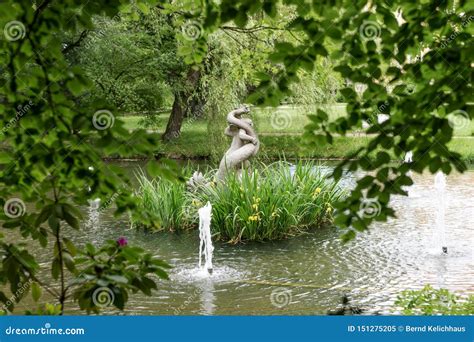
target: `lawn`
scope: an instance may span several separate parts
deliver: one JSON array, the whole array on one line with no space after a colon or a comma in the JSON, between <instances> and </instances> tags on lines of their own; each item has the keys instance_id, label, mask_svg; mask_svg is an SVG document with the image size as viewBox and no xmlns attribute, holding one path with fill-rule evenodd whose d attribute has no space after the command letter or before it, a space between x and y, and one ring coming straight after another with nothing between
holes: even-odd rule
<instances>
[{"instance_id":1,"label":"lawn","mask_svg":"<svg viewBox=\"0 0 474 342\"><path fill-rule=\"evenodd\" d=\"M357 130L345 137L335 137L333 145L322 145L310 150L304 148L300 140L300 136L309 120L306 113L316 112L316 108L311 108L288 106L281 106L276 108L257 108L252 111L251 117L260 136L261 146L259 157L263 159L272 159L283 155L290 157L328 158L333 159L345 158L349 156L360 147L364 146L371 138ZM207 123L204 119L200 120L189 119L183 123L181 138L169 143L164 143L158 147L157 152L176 157L195 158L208 157L210 153L209 144L207 140ZM452 150L460 153L467 162L474 162L474 122L471 121L469 125L455 130L455 138L448 144ZM331 121L339 117L345 115L345 104L340 104L320 106L329 114ZM132 130L141 127L140 122L144 117L136 115L121 117L127 129ZM161 114L153 125L147 128L152 132L162 133L165 129L169 114Z\"/></svg>"}]
</instances>

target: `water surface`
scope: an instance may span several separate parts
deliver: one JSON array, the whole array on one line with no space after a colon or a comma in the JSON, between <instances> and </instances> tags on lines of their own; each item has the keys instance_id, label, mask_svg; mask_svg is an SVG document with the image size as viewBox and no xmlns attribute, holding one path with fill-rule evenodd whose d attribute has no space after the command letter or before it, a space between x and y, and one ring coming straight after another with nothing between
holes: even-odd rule
<instances>
[{"instance_id":1,"label":"water surface","mask_svg":"<svg viewBox=\"0 0 474 342\"><path fill-rule=\"evenodd\" d=\"M446 234L448 254L443 255L437 242L435 231L436 193L433 187L433 175L414 175L415 184L410 190L410 197L394 197L392 204L399 218L374 224L368 233L359 234L355 240L343 246L339 238L340 232L333 227L325 227L308 234L284 241L264 243L249 243L235 246L222 243L215 243L214 274L210 277L197 269L199 240L197 230L182 234L148 233L131 229L126 218L116 219L108 212L99 213L98 224L75 234L74 239L79 244L88 241L99 243L125 235L131 244L141 246L173 265L169 281L159 281L158 290L151 297L132 295L124 313L146 315L204 314L221 315L301 315L324 314L337 307L342 295L349 295L352 305L361 307L368 313L391 313L396 296L404 289L418 289L427 284L464 293L474 293L474 171L450 175L447 180ZM41 254L45 274L49 274L49 255ZM106 313L121 313L109 308Z\"/></svg>"}]
</instances>

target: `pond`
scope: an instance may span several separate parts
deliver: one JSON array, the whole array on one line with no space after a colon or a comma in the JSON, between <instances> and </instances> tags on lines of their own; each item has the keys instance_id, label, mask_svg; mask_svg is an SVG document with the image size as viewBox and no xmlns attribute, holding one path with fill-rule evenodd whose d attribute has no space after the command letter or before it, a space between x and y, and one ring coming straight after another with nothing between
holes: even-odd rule
<instances>
[{"instance_id":1,"label":"pond","mask_svg":"<svg viewBox=\"0 0 474 342\"><path fill-rule=\"evenodd\" d=\"M159 281L159 289L151 297L132 295L123 314L146 315L303 315L324 314L338 307L343 295L349 296L351 305L361 307L366 314L393 313L393 303L400 291L407 289L418 289L428 284L466 293L474 293L474 172L471 170L463 174L451 174L447 179L446 240L449 254L443 254L436 242L435 217L437 202L432 175L414 175L415 184L410 189L410 197L395 197L392 202L399 219L374 224L368 233L359 234L355 240L343 245L339 238L340 232L333 227L326 227L299 237L277 242L230 245L223 243L215 243L213 275L209 277L197 269L199 240L197 230L182 234L148 233L131 229L126 218L115 219L109 211L100 212L97 225L92 227L83 222L84 229L72 238L79 244L89 241L100 244L103 240L126 236L132 245L139 245L173 265L169 281ZM40 255L45 274L49 274L48 255ZM78 313L73 309L76 305L68 304L68 313ZM122 165L132 172L137 164ZM103 312L110 314L121 313L111 309ZM354 175L348 174L345 179L349 182ZM88 208L83 208L85 217L89 215Z\"/></svg>"}]
</instances>

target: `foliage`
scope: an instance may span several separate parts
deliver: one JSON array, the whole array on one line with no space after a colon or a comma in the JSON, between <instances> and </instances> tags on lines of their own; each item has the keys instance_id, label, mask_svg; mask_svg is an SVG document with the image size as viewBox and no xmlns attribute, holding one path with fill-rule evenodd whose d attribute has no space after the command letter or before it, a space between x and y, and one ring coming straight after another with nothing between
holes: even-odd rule
<instances>
[{"instance_id":1,"label":"foliage","mask_svg":"<svg viewBox=\"0 0 474 342\"><path fill-rule=\"evenodd\" d=\"M333 176L339 180L344 166L353 171L361 169L370 173L360 180L349 196L335 206L338 212L335 223L348 229L344 237L348 240L375 220L384 220L395 213L388 205L393 194L407 195L403 187L412 184L409 171L463 171L467 168L460 155L450 148L454 127L472 119L474 110L468 103L472 95L472 3L465 1L357 1L341 0L308 2L289 0L228 0L137 1L113 0L105 2L51 1L6 0L0 4L0 27L4 29L0 44L0 121L2 125L0 161L0 205L4 207L3 226L24 239L34 239L44 248L51 246L51 273L58 282L58 288L40 281L41 268L21 241L1 241L0 252L3 257L0 283L10 286L15 303L30 291L36 299L40 288L50 291L62 314L69 291L67 280L73 276L75 246L67 239L68 231L79 228L80 214L75 207L87 203L88 198L115 199L118 214L128 212L146 222L150 217L137 210L136 199L130 191L130 182L119 169L103 163L100 157L138 155L149 156L158 143L156 137L137 130L131 136L116 115L115 105L92 95L93 83L75 61L81 58L74 51L84 31L94 31L93 16L120 17L120 23L113 23L107 30L125 33L116 38L109 34L110 40L129 50L122 54L111 54L94 44L88 51L97 61L105 53L113 61L127 63L156 55L150 43L155 37L148 37L141 30L145 25L152 36L166 27L158 19L146 20L146 16L159 11L160 18L174 20L166 39L160 42L172 44L176 49L163 44L161 52L168 51L181 57L175 83L177 91L186 71L204 68L209 61L205 61L212 48L212 33L218 31L243 33L251 37L247 46L263 40L265 45L253 62L253 49L238 51L248 60L244 85L253 93L247 100L256 104L277 105L291 93L291 85L299 81L303 69L312 74L316 65L329 56L333 67L346 81L346 87L339 91L347 102L347 116L331 121L324 110L319 109L310 118L304 137L309 147L332 141L334 135L345 134L364 120L370 123L370 142L355 152L335 169ZM166 100L154 96L162 83L160 78L152 91L140 80L130 88L123 83L115 99L125 94L133 94L138 109L156 105ZM225 111L219 108L219 83L227 76L228 68L222 67L214 79L213 118L221 117ZM153 161L147 169L154 175L173 177L177 169L170 163L160 164ZM390 154L401 159L408 150L414 152L414 164L390 165ZM363 200L376 201L380 208L375 215L362 215ZM191 39L183 33L190 22L199 30L198 34ZM388 120L379 124L373 117L382 112L390 115ZM144 38L143 49L130 45L134 38ZM0 291L0 301L13 309L5 293ZM138 66L124 70L136 75L143 71ZM274 26L281 16L291 18L281 26ZM85 109L80 103L87 96L92 99ZM120 75L122 71L109 64L108 69ZM230 88L225 93L236 99L234 91ZM250 75L257 71L258 85ZM168 55L163 62L174 62ZM353 89L362 89L366 88L360 95ZM281 30L283 35L272 35ZM369 157L375 152L375 161Z\"/></svg>"},{"instance_id":2,"label":"foliage","mask_svg":"<svg viewBox=\"0 0 474 342\"><path fill-rule=\"evenodd\" d=\"M292 95L285 99L286 102L297 104L302 104L307 106L309 110L314 110L315 105L322 103L324 104L328 104L336 102L343 102L343 98L339 91L344 85L343 79L339 74L332 70L333 66L330 58L322 58L320 62L316 64L313 71L309 71L301 70L299 73L299 82L291 84L290 89Z\"/></svg>"},{"instance_id":3,"label":"foliage","mask_svg":"<svg viewBox=\"0 0 474 342\"><path fill-rule=\"evenodd\" d=\"M3 257L0 275L0 283L9 285L12 297L0 290L0 299L9 311L31 290L34 299L38 301L42 290L47 291L62 314L71 289L67 284L76 274L77 267L74 256L78 248L67 236L72 229L80 229L81 216L76 206L86 204L89 198L100 198L104 202L115 200L117 214L129 212L133 215L142 215L134 210L136 200L130 191L130 182L120 169L103 163L100 157L115 155L149 155L156 143L156 138L140 130L130 135L113 113L115 108L104 101L98 101L86 110L77 105L79 97L90 91L91 83L81 68L68 64L65 57L68 44L63 43L63 32L72 32L78 27L93 29L92 14L116 15L120 6L121 15L134 17L148 10L145 1L133 6L118 1L79 3L73 0L57 2L47 0L32 2L25 1L5 1L0 4L0 27L4 28L0 46L2 53L0 57L0 121L2 125L2 134L0 158L0 204L4 209L0 218L4 228L13 230L14 241L0 241L0 253ZM51 257L51 273L55 283L49 284L43 280L44 275L33 254L22 241L28 239L39 242L41 248L49 249ZM176 176L174 164L151 162L148 169L154 175ZM146 254L137 254L136 259L129 259L130 264L142 265L148 258ZM122 286L111 278L111 286ZM105 277L110 269L105 269Z\"/></svg>"},{"instance_id":4,"label":"foliage","mask_svg":"<svg viewBox=\"0 0 474 342\"><path fill-rule=\"evenodd\" d=\"M267 167L263 166L248 173L244 173L241 180L234 174L230 174L224 183L211 183L193 192L187 191L184 185L170 182L160 179L148 180L143 174L139 176L141 186L139 207L144 211L156 213L157 226L161 229L173 230L197 227L197 209L210 200L213 207L211 229L216 238L236 243L243 241L258 241L282 239L294 235L300 234L310 228L318 227L332 220L332 203L343 195L337 184L326 180L319 166L311 162L306 163L298 162L294 167L293 174L288 163L280 162ZM208 173L207 178L212 178L212 174Z\"/></svg>"},{"instance_id":5,"label":"foliage","mask_svg":"<svg viewBox=\"0 0 474 342\"><path fill-rule=\"evenodd\" d=\"M204 6L191 6L195 1L187 1L189 14L202 24L205 32L196 40L186 43L193 48L193 60L200 60L206 52L206 39L210 33L231 22L239 29L255 29L250 20L256 14L275 18L281 9L290 6L298 14L288 27L303 35L296 42L278 41L268 59L280 68L277 75L259 74L260 83L248 100L252 103L277 106L290 91L291 84L298 82L299 70L312 71L320 59L331 56L334 68L346 81L346 87L340 90L348 104L348 116L330 122L324 110L319 110L311 116L312 123L308 125L304 137L309 146L332 142L335 134L344 134L353 127L360 127L363 119L371 124L366 133L374 134L369 143L358 150L347 160L342 161L334 171L334 179L340 179L344 166L353 171L361 169L372 174L360 179L348 198L337 204L336 224L347 229L343 239L348 240L354 237L357 231L365 231L372 221L382 221L395 214L388 204L392 195L407 195L402 186L412 185L409 170L421 173L426 169L433 173L441 170L448 174L454 169L463 172L467 168L460 155L447 146L453 135L453 127L474 117L473 107L467 103L472 97L472 28L473 8L470 2L463 0L453 2L444 0L417 2L400 0L388 1L357 1L341 0L327 1L259 0L251 2L244 0L225 0L221 2L207 0ZM414 152L414 163L390 166L389 151L401 159L409 151ZM361 215L361 208L366 200L378 203L379 209L375 215ZM381 112L390 116L388 120L380 124L372 117ZM378 148L384 149L378 152L375 163L366 158ZM354 88L366 88L359 97Z\"/></svg>"},{"instance_id":6,"label":"foliage","mask_svg":"<svg viewBox=\"0 0 474 342\"><path fill-rule=\"evenodd\" d=\"M422 290L407 290L402 292L398 297L395 303L396 307L401 307L403 314L408 315L474 315L474 295L466 296L457 295L445 289L435 289L429 285L426 285Z\"/></svg>"},{"instance_id":7,"label":"foliage","mask_svg":"<svg viewBox=\"0 0 474 342\"><path fill-rule=\"evenodd\" d=\"M71 64L81 66L89 79L93 80L94 88L82 97L82 101L85 105L98 99L104 99L122 112L155 111L160 108L169 107L171 103L171 92L166 82L167 72L172 68L178 68L175 53L176 47L168 36L173 33L162 18L156 16L154 21L146 20L134 21L129 17L122 15L111 18L95 16L93 21L94 29L87 32L87 36L82 40L80 46L70 50L66 57ZM155 21L155 25L149 25ZM158 26L160 30L156 32Z\"/></svg>"},{"instance_id":8,"label":"foliage","mask_svg":"<svg viewBox=\"0 0 474 342\"><path fill-rule=\"evenodd\" d=\"M184 183L178 183L162 178L156 178L151 180L146 177L144 173L140 173L137 177L139 184L138 196L140 199L139 205L140 209L145 209L153 218L151 227L155 230L165 229L171 231L178 231L186 228L193 223L188 216L189 212L190 200L186 193L186 187Z\"/></svg>"},{"instance_id":9,"label":"foliage","mask_svg":"<svg viewBox=\"0 0 474 342\"><path fill-rule=\"evenodd\" d=\"M151 274L163 279L169 279L165 269L171 268L168 264L154 257L149 253L138 247L131 247L126 245L126 240L113 241L108 241L102 248L97 249L91 244L86 244L85 250L76 258L75 263L79 267L75 272L76 276L73 283L77 286L74 292L74 299L78 301L80 308L84 310L97 312L107 304L112 304L119 309L123 310L128 299L128 291L135 293L140 291L147 295L152 296L152 290L156 290L157 286L154 279L150 278Z\"/></svg>"}]
</instances>

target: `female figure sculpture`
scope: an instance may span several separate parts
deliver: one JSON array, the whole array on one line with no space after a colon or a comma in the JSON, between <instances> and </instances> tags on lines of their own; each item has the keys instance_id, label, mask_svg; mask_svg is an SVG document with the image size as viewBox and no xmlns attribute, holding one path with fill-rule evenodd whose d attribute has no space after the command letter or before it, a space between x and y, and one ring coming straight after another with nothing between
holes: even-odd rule
<instances>
[{"instance_id":1,"label":"female figure sculpture","mask_svg":"<svg viewBox=\"0 0 474 342\"><path fill-rule=\"evenodd\" d=\"M240 175L242 171L242 168L248 165L248 160L258 152L260 144L258 137L253 127L252 119L242 118L242 114L246 114L250 112L249 108L246 105L240 108L232 111L227 115L227 121L229 124L224 133L228 136L232 137L232 142L230 147L224 155L220 163L218 171L215 178L220 181L224 180L226 174L230 171L235 171Z\"/></svg>"},{"instance_id":2,"label":"female figure sculpture","mask_svg":"<svg viewBox=\"0 0 474 342\"><path fill-rule=\"evenodd\" d=\"M242 114L250 113L248 106L244 106L230 112L227 116L228 127L224 131L225 135L232 137L232 142L230 147L224 155L220 163L216 176L216 181L224 181L225 177L228 172L235 171L241 176L242 168L248 166L248 160L258 152L260 144L258 137L253 127L252 119L246 118L242 118ZM187 187L189 191L194 191L197 189L206 187L210 184L205 178L201 172L195 171L187 183Z\"/></svg>"}]
</instances>

